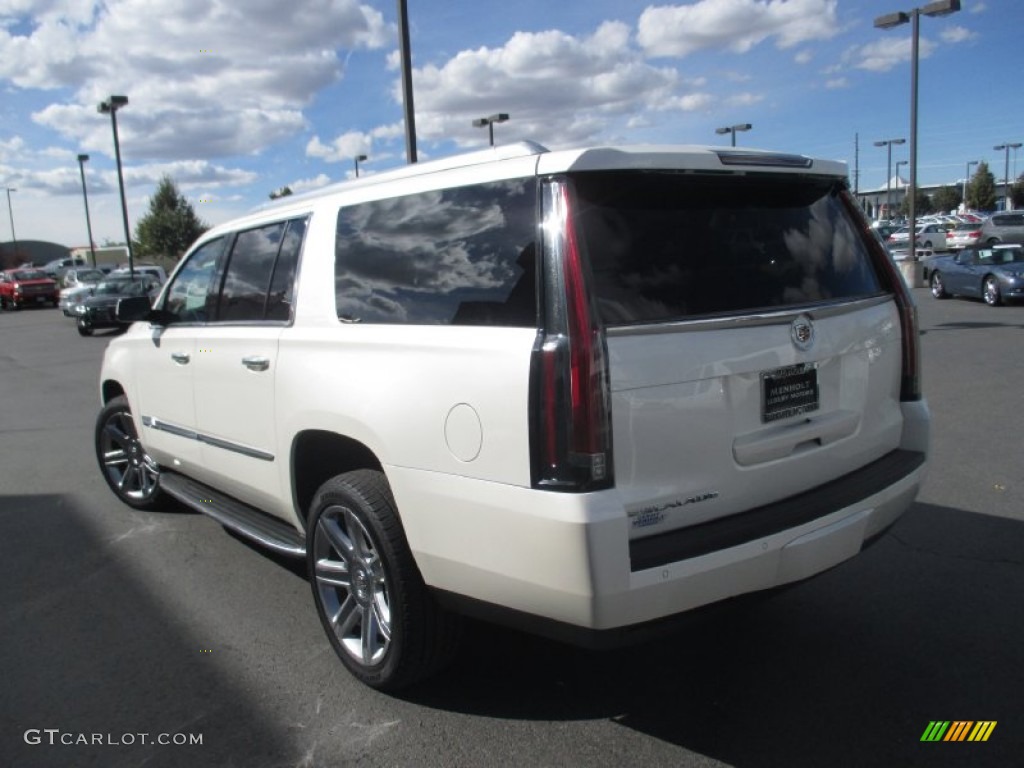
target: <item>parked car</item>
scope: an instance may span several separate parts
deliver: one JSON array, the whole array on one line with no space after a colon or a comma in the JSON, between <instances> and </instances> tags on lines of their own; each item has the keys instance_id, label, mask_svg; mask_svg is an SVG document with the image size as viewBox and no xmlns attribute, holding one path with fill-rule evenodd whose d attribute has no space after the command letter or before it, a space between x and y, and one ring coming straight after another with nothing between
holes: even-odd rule
<instances>
[{"instance_id":1,"label":"parked car","mask_svg":"<svg viewBox=\"0 0 1024 768\"><path fill-rule=\"evenodd\" d=\"M162 284L166 281L167 277L165 269L160 266L148 264L135 264L132 271L128 266L122 266L115 269L109 274L112 276L123 276L130 275L133 270L136 275L148 275L154 277Z\"/></svg>"},{"instance_id":2,"label":"parked car","mask_svg":"<svg viewBox=\"0 0 1024 768\"><path fill-rule=\"evenodd\" d=\"M58 305L59 296L56 282L40 269L32 268L20 268L0 272L0 309L20 309L25 306L45 304Z\"/></svg>"},{"instance_id":3,"label":"parked car","mask_svg":"<svg viewBox=\"0 0 1024 768\"><path fill-rule=\"evenodd\" d=\"M948 233L946 244L948 249L958 249L975 245L980 241L982 233L980 224L976 223L963 223L956 226L952 231Z\"/></svg>"},{"instance_id":4,"label":"parked car","mask_svg":"<svg viewBox=\"0 0 1024 768\"><path fill-rule=\"evenodd\" d=\"M87 260L83 257L68 257L50 261L41 267L42 271L52 278L59 279L62 271L68 268L87 267Z\"/></svg>"},{"instance_id":5,"label":"parked car","mask_svg":"<svg viewBox=\"0 0 1024 768\"><path fill-rule=\"evenodd\" d=\"M80 302L87 296L91 294L96 284L102 280L105 276L102 270L90 268L77 268L67 270L61 282L66 286L60 289L58 306L65 316L73 316L73 307Z\"/></svg>"},{"instance_id":6,"label":"parked car","mask_svg":"<svg viewBox=\"0 0 1024 768\"><path fill-rule=\"evenodd\" d=\"M913 301L899 272L864 224L842 163L738 148L606 147L551 152L524 142L404 168L283 200L210 230L189 250L152 308L145 298L121 300L117 317L134 325L106 346L94 443L99 467L112 492L127 505L148 510L169 495L276 552L305 558L316 610L337 656L356 678L389 691L430 674L455 653L460 613L488 616L568 639L601 643L623 638L633 628L710 602L807 578L852 557L895 522L914 499L925 472L930 417L919 386L919 337Z\"/></svg>"},{"instance_id":7,"label":"parked car","mask_svg":"<svg viewBox=\"0 0 1024 768\"><path fill-rule=\"evenodd\" d=\"M75 318L79 335L90 336L96 328L122 328L127 326L116 319L116 304L122 299L128 297L144 297L148 300L158 295L160 284L157 279L148 275L140 275L133 279L128 276L110 276L105 278L96 285L91 294L81 299L72 309L72 314Z\"/></svg>"},{"instance_id":8,"label":"parked car","mask_svg":"<svg viewBox=\"0 0 1024 768\"><path fill-rule=\"evenodd\" d=\"M981 298L991 306L998 306L1006 301L1024 298L1024 245L998 245L991 247L966 248L955 255L936 258L931 265L929 281L932 295L939 300L953 295Z\"/></svg>"},{"instance_id":9,"label":"parked car","mask_svg":"<svg viewBox=\"0 0 1024 768\"><path fill-rule=\"evenodd\" d=\"M1024 211L1011 211L992 214L982 225L981 230L980 242L990 246L1002 243L1011 243L1024 244Z\"/></svg>"}]
</instances>

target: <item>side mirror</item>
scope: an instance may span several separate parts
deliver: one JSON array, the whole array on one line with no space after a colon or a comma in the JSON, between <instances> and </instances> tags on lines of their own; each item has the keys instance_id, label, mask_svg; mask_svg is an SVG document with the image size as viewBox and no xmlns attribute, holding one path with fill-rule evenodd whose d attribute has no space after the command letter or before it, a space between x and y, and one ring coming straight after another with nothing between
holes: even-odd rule
<instances>
[{"instance_id":1,"label":"side mirror","mask_svg":"<svg viewBox=\"0 0 1024 768\"><path fill-rule=\"evenodd\" d=\"M160 310L153 309L151 305L151 299L148 295L122 298L118 301L115 314L117 321L124 323L129 323L137 321L148 321L157 325L168 325L174 317L170 313Z\"/></svg>"}]
</instances>

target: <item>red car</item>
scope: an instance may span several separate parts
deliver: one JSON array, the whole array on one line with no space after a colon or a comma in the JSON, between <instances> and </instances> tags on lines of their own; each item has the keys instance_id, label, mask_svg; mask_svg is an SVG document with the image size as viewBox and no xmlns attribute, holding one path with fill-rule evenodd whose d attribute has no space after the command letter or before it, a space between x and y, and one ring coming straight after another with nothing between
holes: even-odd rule
<instances>
[{"instance_id":1,"label":"red car","mask_svg":"<svg viewBox=\"0 0 1024 768\"><path fill-rule=\"evenodd\" d=\"M5 309L9 308L18 309L24 306L38 304L50 304L56 308L59 301L59 291L56 281L45 274L42 270L31 268L22 268L0 272L0 308Z\"/></svg>"}]
</instances>

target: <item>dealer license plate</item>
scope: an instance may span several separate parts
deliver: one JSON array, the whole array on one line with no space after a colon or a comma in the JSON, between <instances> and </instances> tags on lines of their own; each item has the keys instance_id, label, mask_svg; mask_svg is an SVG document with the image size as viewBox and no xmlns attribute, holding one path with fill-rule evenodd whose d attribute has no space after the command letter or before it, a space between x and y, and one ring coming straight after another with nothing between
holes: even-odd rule
<instances>
[{"instance_id":1,"label":"dealer license plate","mask_svg":"<svg viewBox=\"0 0 1024 768\"><path fill-rule=\"evenodd\" d=\"M816 364L812 362L761 372L762 392L762 422L770 422L819 409L819 393Z\"/></svg>"}]
</instances>

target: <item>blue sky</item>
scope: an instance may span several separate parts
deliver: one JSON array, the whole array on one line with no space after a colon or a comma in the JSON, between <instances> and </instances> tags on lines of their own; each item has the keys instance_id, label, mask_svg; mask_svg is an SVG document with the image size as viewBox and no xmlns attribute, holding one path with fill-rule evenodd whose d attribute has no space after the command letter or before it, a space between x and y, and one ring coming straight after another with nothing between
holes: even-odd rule
<instances>
[{"instance_id":1,"label":"blue sky","mask_svg":"<svg viewBox=\"0 0 1024 768\"><path fill-rule=\"evenodd\" d=\"M264 202L271 191L287 184L298 192L352 176L354 154L368 155L361 172L373 173L405 163L394 0L0 0L0 189L10 187L17 237L85 246L87 240L76 154L85 153L94 238L123 241L110 121L95 108L109 94L127 94L131 103L117 114L132 227L161 176L168 173L206 221L217 224ZM488 131L470 125L476 117L507 111L512 120L495 128L497 142L531 139L552 148L611 143L716 144L715 127L751 122L753 130L738 135L738 144L843 160L855 167L855 135L860 138L860 189L885 187L886 152L873 141L909 136L910 24L886 31L873 28L874 17L914 7L889 0L702 0L674 3L526 0L408 0L418 147L421 160L483 147ZM961 13L921 20L919 183L961 181L969 160L987 161L998 180L1003 176L1004 156L994 145L1024 140L1024 89L1018 88L1024 5L1020 0L963 0ZM0 207L0 242L11 239L6 204ZM1010 176L1024 172L1024 157L1010 155ZM907 159L907 145L893 147L893 162Z\"/></svg>"}]
</instances>

